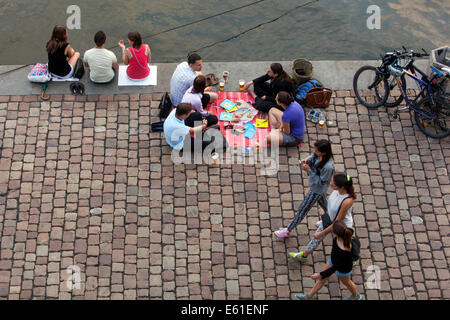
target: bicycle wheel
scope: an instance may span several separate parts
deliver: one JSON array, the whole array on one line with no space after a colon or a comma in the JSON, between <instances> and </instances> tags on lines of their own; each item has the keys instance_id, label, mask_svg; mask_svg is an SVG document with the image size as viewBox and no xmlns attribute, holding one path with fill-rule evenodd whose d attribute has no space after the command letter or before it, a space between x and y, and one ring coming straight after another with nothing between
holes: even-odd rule
<instances>
[{"instance_id":1,"label":"bicycle wheel","mask_svg":"<svg viewBox=\"0 0 450 320\"><path fill-rule=\"evenodd\" d=\"M433 107L434 113L434 118L431 106L432 106L430 98L428 97L422 99L415 105L415 109L419 110L425 115L431 117L432 119L428 119L417 112L415 112L415 120L420 130L426 135L433 138L443 138L450 135L450 105L448 99L443 97L435 97L435 103Z\"/></svg>"},{"instance_id":2,"label":"bicycle wheel","mask_svg":"<svg viewBox=\"0 0 450 320\"><path fill-rule=\"evenodd\" d=\"M391 108L392 107L396 107L401 104L401 103L404 99L404 97L402 93L402 91L398 83L397 82L396 77L392 76L387 80L389 87L389 94L384 106ZM404 92L406 93L406 81L404 73L401 77L401 87L402 87ZM381 95L376 94L378 95L377 96L380 100L382 99Z\"/></svg>"},{"instance_id":3,"label":"bicycle wheel","mask_svg":"<svg viewBox=\"0 0 450 320\"><path fill-rule=\"evenodd\" d=\"M355 94L360 103L369 108L376 108L384 104L388 97L389 93L389 89L388 84L384 76L380 73L376 67L370 66L362 66L355 74L353 80L353 86Z\"/></svg>"}]
</instances>

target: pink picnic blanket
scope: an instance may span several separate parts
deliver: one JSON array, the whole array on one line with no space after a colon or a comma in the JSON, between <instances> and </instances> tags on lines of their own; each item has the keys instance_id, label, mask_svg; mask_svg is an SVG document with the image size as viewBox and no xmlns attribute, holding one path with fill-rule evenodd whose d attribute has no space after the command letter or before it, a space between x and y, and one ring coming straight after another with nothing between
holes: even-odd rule
<instances>
[{"instance_id":1,"label":"pink picnic blanket","mask_svg":"<svg viewBox=\"0 0 450 320\"><path fill-rule=\"evenodd\" d=\"M243 134L237 136L233 134L231 129L223 129L230 123L219 120L220 129L222 133L226 139L230 147L254 147L258 143L262 147L267 145L266 138L270 131L270 128L256 128L256 132L255 136L251 139L245 138ZM228 99L233 102L240 100L251 102L254 103L254 99L246 92L218 92L219 97L217 102L209 106L206 110L210 112L214 115L219 119L222 112L226 112L227 111L223 108L219 106L224 100ZM263 114L260 110L258 113L251 122L251 123L255 124L257 119L267 119L269 115Z\"/></svg>"}]
</instances>

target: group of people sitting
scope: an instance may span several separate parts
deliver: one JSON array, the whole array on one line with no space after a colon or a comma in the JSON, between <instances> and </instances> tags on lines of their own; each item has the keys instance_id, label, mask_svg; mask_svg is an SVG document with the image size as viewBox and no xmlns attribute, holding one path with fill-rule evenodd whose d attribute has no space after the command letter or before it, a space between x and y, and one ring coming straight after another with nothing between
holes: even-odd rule
<instances>
[{"instance_id":1,"label":"group of people sitting","mask_svg":"<svg viewBox=\"0 0 450 320\"><path fill-rule=\"evenodd\" d=\"M50 40L47 43L46 48L48 55L48 67L49 71L53 77L63 80L72 78L78 61L82 57L80 53L75 51L70 45L68 41L68 32L66 26L58 25L54 27ZM117 74L119 67L116 55L111 51L105 48L106 38L106 34L102 31L98 31L94 37L95 47L85 52L84 57L85 66L90 68L90 78L92 82L99 84L111 83ZM122 39L118 44L122 49L122 62L128 66L126 72L129 79L132 80L140 81L146 78L150 75L150 69L148 64L151 62L151 50L149 45L143 44L141 35L138 32L134 31L128 34L128 42L130 46L127 49Z\"/></svg>"},{"instance_id":2,"label":"group of people sitting","mask_svg":"<svg viewBox=\"0 0 450 320\"><path fill-rule=\"evenodd\" d=\"M278 145L288 147L297 146L302 142L305 131L305 115L303 109L293 98L295 87L294 82L279 63L272 63L268 69L266 74L245 84L244 88L255 100L255 108L263 112L268 113L269 123L272 130L267 139L268 145L277 140ZM219 119L205 110L208 105L217 101L218 95L212 92L214 88L206 86L206 78L202 74L202 59L197 53L189 54L188 60L178 65L173 75L170 83L172 104L178 110L165 123L166 138L170 146L180 148L180 142L184 142L184 138L169 138L167 132L172 133L180 124L177 120L183 119L183 125L193 129L195 124L206 120L206 124L202 130L204 131L217 125ZM81 54L73 49L68 42L68 32L66 26L58 25L53 28L51 39L47 42L48 64L49 71L53 77L63 80L72 78L77 64ZM85 52L84 59L85 66L90 68L90 81L99 84L111 83L117 75L119 66L115 53L105 48L106 34L102 31L98 31L94 37L95 47ZM134 30L128 34L128 49L121 39L117 45L122 48L122 61L127 67L126 72L129 79L139 81L147 78L150 74L151 50L149 45L143 43L141 35ZM191 104L191 110L187 107L177 108L181 104ZM209 144L209 140L202 142L205 147ZM195 130L199 130L203 126L198 126Z\"/></svg>"},{"instance_id":3,"label":"group of people sitting","mask_svg":"<svg viewBox=\"0 0 450 320\"><path fill-rule=\"evenodd\" d=\"M184 137L178 135L172 136L176 129L180 129L180 133L191 131L187 128L192 128L197 132L217 126L218 118L205 110L208 105L217 101L218 95L212 92L213 88L207 86L205 76L201 74L202 66L202 59L198 54L194 53L188 56L188 60L178 65L171 79L170 86L172 103L175 108L164 123L164 129L166 140L171 147L179 150L183 149ZM264 113L268 113L269 123L272 130L267 139L268 145L276 141L278 145L287 147L298 146L303 140L306 128L303 108L293 99L295 87L294 82L279 63L272 63L268 69L266 74L245 84L244 88L255 100L254 107ZM203 140L202 144L205 148L212 142ZM195 127L195 123L200 124Z\"/></svg>"}]
</instances>

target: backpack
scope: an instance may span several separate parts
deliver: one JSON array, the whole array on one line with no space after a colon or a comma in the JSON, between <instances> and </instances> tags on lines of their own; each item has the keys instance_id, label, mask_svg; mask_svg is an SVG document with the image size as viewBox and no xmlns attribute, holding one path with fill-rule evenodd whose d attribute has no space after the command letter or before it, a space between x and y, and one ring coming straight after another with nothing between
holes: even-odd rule
<instances>
[{"instance_id":1,"label":"backpack","mask_svg":"<svg viewBox=\"0 0 450 320\"><path fill-rule=\"evenodd\" d=\"M74 78L81 79L83 76L85 72L84 62L83 62L82 58L79 58L76 63L74 70L73 75Z\"/></svg>"},{"instance_id":2,"label":"backpack","mask_svg":"<svg viewBox=\"0 0 450 320\"><path fill-rule=\"evenodd\" d=\"M167 118L172 110L172 103L168 93L166 92L163 96L161 100L159 105L160 113L159 115L160 119L164 119Z\"/></svg>"},{"instance_id":3,"label":"backpack","mask_svg":"<svg viewBox=\"0 0 450 320\"><path fill-rule=\"evenodd\" d=\"M353 261L355 261L359 260L360 256L360 248L361 246L360 241L358 237L354 236L352 239L352 250L351 250Z\"/></svg>"},{"instance_id":4,"label":"backpack","mask_svg":"<svg viewBox=\"0 0 450 320\"><path fill-rule=\"evenodd\" d=\"M37 63L28 74L28 79L30 82L45 83L50 81L51 80L51 76L48 69L48 65L46 64Z\"/></svg>"},{"instance_id":5,"label":"backpack","mask_svg":"<svg viewBox=\"0 0 450 320\"><path fill-rule=\"evenodd\" d=\"M303 104L306 102L306 96L309 90L316 88L323 87L322 83L317 80L313 79L310 79L305 83L298 85L296 85L295 95L295 99L298 103Z\"/></svg>"},{"instance_id":6,"label":"backpack","mask_svg":"<svg viewBox=\"0 0 450 320\"><path fill-rule=\"evenodd\" d=\"M151 131L154 132L163 132L164 130L164 121L159 122L153 123L151 125Z\"/></svg>"}]
</instances>

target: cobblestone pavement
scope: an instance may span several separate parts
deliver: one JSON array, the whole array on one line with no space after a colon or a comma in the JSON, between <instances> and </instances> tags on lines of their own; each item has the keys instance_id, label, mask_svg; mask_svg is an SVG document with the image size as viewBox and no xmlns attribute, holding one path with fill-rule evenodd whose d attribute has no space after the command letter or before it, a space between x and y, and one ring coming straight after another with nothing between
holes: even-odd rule
<instances>
[{"instance_id":1,"label":"cobblestone pavement","mask_svg":"<svg viewBox=\"0 0 450 320\"><path fill-rule=\"evenodd\" d=\"M306 243L314 232L318 214L315 207L288 240L276 240L271 232L289 222L306 193L306 178L296 163L310 153L312 144L318 139L329 138L333 144L337 172L347 171L355 180L359 197L354 207L355 227L362 244L361 259L354 268L353 279L365 299L450 299L449 263L450 253L449 222L450 196L450 139L430 140L420 132L408 113L401 113L401 120L390 121L385 109L369 111L364 107L357 107L350 91L337 91L328 110L329 119L335 123L319 131L309 122L306 144L300 149L281 149L279 173L272 177L258 176L255 165L214 166L200 165L173 165L170 156L171 151L159 133L149 133L149 121L157 121L159 94L73 97L53 95L50 102L39 102L37 96L0 96L0 136L1 146L0 171L0 299L293 299L294 295L312 287L311 273L321 271L330 251L331 236L324 241L306 264L288 260L287 253ZM350 293L333 278L320 292L319 299L337 299ZM367 288L364 284L372 274L366 271L373 264L381 270L381 290ZM67 286L68 268L74 265L80 268L81 288Z\"/></svg>"}]
</instances>

